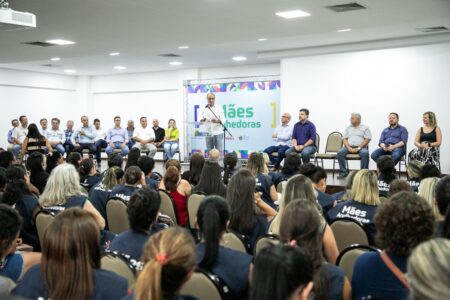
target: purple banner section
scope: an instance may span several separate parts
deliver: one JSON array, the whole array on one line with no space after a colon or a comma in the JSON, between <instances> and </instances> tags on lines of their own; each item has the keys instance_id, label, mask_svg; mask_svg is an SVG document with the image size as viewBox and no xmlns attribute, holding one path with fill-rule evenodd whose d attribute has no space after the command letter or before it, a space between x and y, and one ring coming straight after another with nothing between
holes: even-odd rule
<instances>
[{"instance_id":1,"label":"purple banner section","mask_svg":"<svg viewBox=\"0 0 450 300\"><path fill-rule=\"evenodd\" d=\"M254 91L275 90L280 89L280 80L273 80L271 81L261 81L234 83L228 83L206 84L195 84L187 86L187 91L189 94L202 93L210 93L208 92L216 93L227 92L250 91Z\"/></svg>"}]
</instances>

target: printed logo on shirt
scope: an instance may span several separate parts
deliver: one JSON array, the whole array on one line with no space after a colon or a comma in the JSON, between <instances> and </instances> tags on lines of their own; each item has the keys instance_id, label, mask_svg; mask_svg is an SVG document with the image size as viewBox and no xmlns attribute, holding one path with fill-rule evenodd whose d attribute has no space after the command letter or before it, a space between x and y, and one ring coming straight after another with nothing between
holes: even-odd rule
<instances>
[{"instance_id":1,"label":"printed logo on shirt","mask_svg":"<svg viewBox=\"0 0 450 300\"><path fill-rule=\"evenodd\" d=\"M367 211L355 208L354 206L349 206L345 205L342 210L342 211L337 214L335 218L346 218L346 217L354 219L362 223L370 223L370 220L366 218L367 214Z\"/></svg>"}]
</instances>

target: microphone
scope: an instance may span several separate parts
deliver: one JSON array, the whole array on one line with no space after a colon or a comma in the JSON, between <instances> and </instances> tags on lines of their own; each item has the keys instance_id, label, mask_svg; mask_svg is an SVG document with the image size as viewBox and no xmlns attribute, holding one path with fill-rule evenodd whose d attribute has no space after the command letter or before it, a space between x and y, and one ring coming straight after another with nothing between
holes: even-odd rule
<instances>
[{"instance_id":1,"label":"microphone","mask_svg":"<svg viewBox=\"0 0 450 300\"><path fill-rule=\"evenodd\" d=\"M209 104L208 104L204 107L207 108L209 107Z\"/></svg>"}]
</instances>

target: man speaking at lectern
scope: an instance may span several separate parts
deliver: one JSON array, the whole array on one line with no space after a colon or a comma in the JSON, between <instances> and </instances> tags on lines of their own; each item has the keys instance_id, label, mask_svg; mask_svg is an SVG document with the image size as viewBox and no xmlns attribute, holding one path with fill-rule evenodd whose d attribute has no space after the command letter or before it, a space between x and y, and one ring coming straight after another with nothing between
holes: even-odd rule
<instances>
[{"instance_id":1,"label":"man speaking at lectern","mask_svg":"<svg viewBox=\"0 0 450 300\"><path fill-rule=\"evenodd\" d=\"M204 130L206 134L206 147L208 151L215 148L220 152L221 156L223 155L224 141L223 142L224 137L223 126L221 125L225 123L225 118L223 110L221 106L215 105L215 94L211 93L207 93L207 104L202 111L200 120L204 126Z\"/></svg>"}]
</instances>

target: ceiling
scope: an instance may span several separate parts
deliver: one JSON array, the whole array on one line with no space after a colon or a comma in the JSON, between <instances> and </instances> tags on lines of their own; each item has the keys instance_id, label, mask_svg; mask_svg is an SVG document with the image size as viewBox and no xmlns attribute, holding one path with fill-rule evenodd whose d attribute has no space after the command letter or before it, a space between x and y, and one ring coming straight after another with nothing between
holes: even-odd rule
<instances>
[{"instance_id":1,"label":"ceiling","mask_svg":"<svg viewBox=\"0 0 450 300\"><path fill-rule=\"evenodd\" d=\"M196 68L276 62L280 59L260 54L274 51L386 39L427 35L415 29L422 27L443 26L450 27L450 0L354 0L368 9L339 13L328 10L325 6L353 2L344 0L79 0L75 1L61 0L8 0L13 10L35 13L38 28L14 31L0 31L0 67L6 68L64 74L64 69L75 69L78 75L94 75L158 71L185 68ZM21 42L42 41L59 38L75 41L76 45L64 46L42 47L26 45ZM298 9L311 13L310 17L287 20L276 16L275 12ZM174 60L184 62L182 66L172 66L167 63L175 59L157 56L165 53L174 53L183 56ZM231 57L241 55L248 57L246 62L234 62ZM126 66L127 70L117 71L112 68L117 65ZM107 54L113 51L121 52L120 56L111 57ZM50 57L61 57L61 62L50 62ZM336 30L352 27L352 31L340 33ZM189 45L189 49L179 50L178 46ZM52 67L40 66L50 63L58 66ZM268 39L260 42L259 37Z\"/></svg>"}]
</instances>

